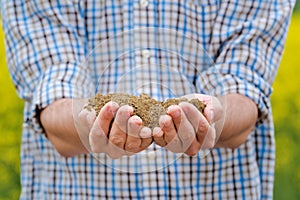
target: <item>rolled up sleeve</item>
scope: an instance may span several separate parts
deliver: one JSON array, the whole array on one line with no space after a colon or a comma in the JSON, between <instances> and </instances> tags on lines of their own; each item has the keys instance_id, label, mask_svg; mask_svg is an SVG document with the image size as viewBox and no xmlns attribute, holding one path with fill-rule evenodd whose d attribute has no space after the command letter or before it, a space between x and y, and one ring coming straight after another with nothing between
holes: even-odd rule
<instances>
[{"instance_id":1,"label":"rolled up sleeve","mask_svg":"<svg viewBox=\"0 0 300 200\"><path fill-rule=\"evenodd\" d=\"M212 32L209 52L216 56L213 59L214 65L206 70L199 76L198 87L204 92L216 95L223 95L231 93L236 93L244 95L251 99L257 104L259 112L259 118L264 119L270 112L269 98L272 92L272 84L277 72L283 51L294 1L225 1L220 4L220 8Z\"/></svg>"},{"instance_id":2,"label":"rolled up sleeve","mask_svg":"<svg viewBox=\"0 0 300 200\"><path fill-rule=\"evenodd\" d=\"M2 12L3 28L5 33L7 54L7 61L11 76L19 96L31 104L33 109L40 110L57 100L63 98L82 98L87 97L92 89L92 83L89 70L85 64L85 57L86 53L85 49L85 34L84 17L81 15L80 4L75 4L71 1L20 1L14 0L12 1L4 1L2 5ZM39 116L35 112L33 118Z\"/></svg>"}]
</instances>

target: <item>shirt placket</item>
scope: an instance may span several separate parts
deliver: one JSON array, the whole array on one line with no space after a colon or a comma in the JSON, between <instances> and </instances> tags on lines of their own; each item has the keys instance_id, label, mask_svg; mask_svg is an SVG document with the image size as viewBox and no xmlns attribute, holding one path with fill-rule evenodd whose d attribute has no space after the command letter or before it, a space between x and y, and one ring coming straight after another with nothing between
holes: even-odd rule
<instances>
[{"instance_id":1,"label":"shirt placket","mask_svg":"<svg viewBox=\"0 0 300 200\"><path fill-rule=\"evenodd\" d=\"M154 31L148 31L149 26L153 28L154 22L154 18L151 11L154 5L148 0L134 0L133 17L133 28L132 35L133 33L134 51L134 58L135 66L131 66L135 69L132 70L137 78L134 81L134 87L136 94L145 93L152 94L151 88L148 84L151 79L152 74L151 74L150 70L155 60L153 47L153 43L150 44L153 32ZM156 153L151 146L147 149L138 156L140 165L140 171L144 171L146 172L141 174L142 181L140 181L140 187L144 189L142 194L144 199L151 198L151 188L154 184L151 180L147 171L154 171L153 166L155 166Z\"/></svg>"}]
</instances>

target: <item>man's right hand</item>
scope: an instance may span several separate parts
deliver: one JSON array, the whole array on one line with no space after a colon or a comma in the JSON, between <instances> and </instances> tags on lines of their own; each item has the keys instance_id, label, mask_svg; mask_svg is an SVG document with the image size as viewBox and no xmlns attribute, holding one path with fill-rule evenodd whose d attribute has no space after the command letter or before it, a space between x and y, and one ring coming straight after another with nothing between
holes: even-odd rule
<instances>
[{"instance_id":1,"label":"man's right hand","mask_svg":"<svg viewBox=\"0 0 300 200\"><path fill-rule=\"evenodd\" d=\"M142 121L140 117L136 116L132 116L133 112L133 108L127 105L119 107L117 103L113 102L109 102L101 109L99 114L96 118L95 112L91 112L86 110L82 110L79 114L79 121L82 124L76 127L86 127L78 131L81 132L89 132L88 142L90 147L90 151L94 153L104 153L114 159L119 158L125 155L132 155L141 151L145 149L152 143L151 131L152 130L146 127L142 127ZM140 135L148 135L151 137L144 138L140 137Z\"/></svg>"}]
</instances>

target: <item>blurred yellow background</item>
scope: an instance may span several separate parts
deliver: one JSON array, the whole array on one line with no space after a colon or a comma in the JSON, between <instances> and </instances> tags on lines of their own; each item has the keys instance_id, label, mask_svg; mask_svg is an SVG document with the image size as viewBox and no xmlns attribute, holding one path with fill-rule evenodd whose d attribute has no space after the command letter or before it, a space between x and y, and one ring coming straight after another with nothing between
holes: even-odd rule
<instances>
[{"instance_id":1,"label":"blurred yellow background","mask_svg":"<svg viewBox=\"0 0 300 200\"><path fill-rule=\"evenodd\" d=\"M277 152L275 182L274 199L279 200L283 199L294 200L300 199L300 149L298 146L300 143L300 86L300 7L298 2L298 8L293 17L283 58L278 74L274 84L274 91L272 97L273 108L277 146L276 147ZM23 102L17 96L13 85L10 79L8 70L6 65L3 33L1 29L0 34L0 127L0 195L0 199L18 199L20 192L20 179L19 175L20 171L20 164L19 160L22 117Z\"/></svg>"}]
</instances>

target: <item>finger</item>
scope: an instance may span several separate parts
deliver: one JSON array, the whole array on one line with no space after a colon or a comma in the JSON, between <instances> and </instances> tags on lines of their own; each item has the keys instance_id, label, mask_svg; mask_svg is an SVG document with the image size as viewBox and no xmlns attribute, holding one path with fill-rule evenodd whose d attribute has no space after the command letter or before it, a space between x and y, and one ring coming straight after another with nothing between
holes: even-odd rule
<instances>
[{"instance_id":1,"label":"finger","mask_svg":"<svg viewBox=\"0 0 300 200\"><path fill-rule=\"evenodd\" d=\"M185 115L193 127L195 132L197 131L199 123L200 120L204 120L207 121L203 115L196 107L191 104L187 102L183 102L179 104L179 106L185 114Z\"/></svg>"},{"instance_id":2,"label":"finger","mask_svg":"<svg viewBox=\"0 0 300 200\"><path fill-rule=\"evenodd\" d=\"M179 106L175 105L174 106L170 106L167 111L167 112L172 118L175 126L177 130L177 133L182 143L183 152L184 151L186 151L190 146L195 138L195 131L192 125L188 119L187 118L185 114Z\"/></svg>"},{"instance_id":3,"label":"finger","mask_svg":"<svg viewBox=\"0 0 300 200\"><path fill-rule=\"evenodd\" d=\"M192 156L196 155L199 151L201 147L200 143L197 140L195 136L195 130L194 128L183 111L180 106L176 107L171 105L168 109L168 113L172 116L174 123L177 128L177 131L180 138L183 144L183 147L185 151L185 154ZM181 114L179 118L178 116L178 110L180 110ZM190 106L194 106L192 105L187 105ZM197 116L193 117L196 118Z\"/></svg>"},{"instance_id":4,"label":"finger","mask_svg":"<svg viewBox=\"0 0 300 200\"><path fill-rule=\"evenodd\" d=\"M152 142L153 141L152 136L151 129L147 127L143 127L140 132L140 136L142 137L142 141L140 146L141 150L143 150L147 148Z\"/></svg>"},{"instance_id":5,"label":"finger","mask_svg":"<svg viewBox=\"0 0 300 200\"><path fill-rule=\"evenodd\" d=\"M206 149L213 148L215 146L216 138L216 131L213 125L211 125L211 127L210 125L207 133L204 139L202 144L201 149Z\"/></svg>"},{"instance_id":6,"label":"finger","mask_svg":"<svg viewBox=\"0 0 300 200\"><path fill-rule=\"evenodd\" d=\"M112 145L120 149L124 149L124 145L126 141L127 133L127 126L128 120L131 116L133 113L133 108L127 105L125 105L121 107L117 111L115 119L112 125L109 135L109 145Z\"/></svg>"},{"instance_id":7,"label":"finger","mask_svg":"<svg viewBox=\"0 0 300 200\"><path fill-rule=\"evenodd\" d=\"M81 141L85 148L89 151L91 151L91 149L89 141L89 134L94 122L96 118L96 113L94 110L90 111L84 109L82 110L81 110L77 117L78 118L74 118L74 124L79 137Z\"/></svg>"},{"instance_id":8,"label":"finger","mask_svg":"<svg viewBox=\"0 0 300 200\"><path fill-rule=\"evenodd\" d=\"M219 98L215 98L217 97L208 96L211 98L207 98L203 101L205 101L206 106L204 110L204 115L210 124L211 124L221 119L223 114L223 107L221 103L222 99L221 97Z\"/></svg>"},{"instance_id":9,"label":"finger","mask_svg":"<svg viewBox=\"0 0 300 200\"><path fill-rule=\"evenodd\" d=\"M109 157L113 159L117 159L120 158L125 155L131 155L129 154L125 151L125 150L118 147L113 144L110 143L107 147L108 151L107 149L107 152L106 152Z\"/></svg>"},{"instance_id":10,"label":"finger","mask_svg":"<svg viewBox=\"0 0 300 200\"><path fill-rule=\"evenodd\" d=\"M127 136L127 124L129 119L133 113L133 108L127 105L120 107L118 111L117 112L115 119L113 123L109 134L109 138L108 151L107 153L110 158L115 159L122 157L124 155L131 155L125 151L125 144Z\"/></svg>"},{"instance_id":11,"label":"finger","mask_svg":"<svg viewBox=\"0 0 300 200\"><path fill-rule=\"evenodd\" d=\"M87 111L89 110L83 109L78 115L78 120L75 121L81 124L76 124L79 126L87 128L88 130L92 127L94 122L96 118L96 114L95 110Z\"/></svg>"},{"instance_id":12,"label":"finger","mask_svg":"<svg viewBox=\"0 0 300 200\"><path fill-rule=\"evenodd\" d=\"M164 138L167 144L165 147L167 149L175 153L183 152L182 151L182 145L180 140L178 136L172 119L171 116L168 115L164 115L160 117L159 122L160 127L164 133Z\"/></svg>"},{"instance_id":13,"label":"finger","mask_svg":"<svg viewBox=\"0 0 300 200\"><path fill-rule=\"evenodd\" d=\"M75 119L74 117L75 127L77 131L80 136L88 135L88 134L90 131L96 118L96 114L95 110L89 111L85 109L84 109L77 115L79 116Z\"/></svg>"},{"instance_id":14,"label":"finger","mask_svg":"<svg viewBox=\"0 0 300 200\"><path fill-rule=\"evenodd\" d=\"M119 105L117 103L113 102L108 102L108 103L104 105L102 109L100 111L98 118L99 118L98 123L99 121L99 126L101 127L104 132L105 136L109 136L108 135L110 131L110 127L113 120L119 108Z\"/></svg>"},{"instance_id":15,"label":"finger","mask_svg":"<svg viewBox=\"0 0 300 200\"><path fill-rule=\"evenodd\" d=\"M128 130L126 142L125 146L125 150L130 152L134 152L134 153L138 152L139 148L141 144L141 139L139 135L139 133L142 127L142 120L140 117L136 116L133 116L129 118L128 123Z\"/></svg>"},{"instance_id":16,"label":"finger","mask_svg":"<svg viewBox=\"0 0 300 200\"><path fill-rule=\"evenodd\" d=\"M205 109L204 110L204 115L209 122L210 124L220 119L222 115L223 111L222 105L221 103L222 99L218 98L212 96L201 94L190 94L182 97L186 98L190 100L193 99L198 99L206 105Z\"/></svg>"},{"instance_id":17,"label":"finger","mask_svg":"<svg viewBox=\"0 0 300 200\"><path fill-rule=\"evenodd\" d=\"M201 146L208 132L210 126L206 118L200 112L197 108L190 104L185 102L183 102L178 105L182 108L182 109L186 115L187 118L190 122L194 128L194 129L196 132L196 137L198 142L199 142Z\"/></svg>"},{"instance_id":18,"label":"finger","mask_svg":"<svg viewBox=\"0 0 300 200\"><path fill-rule=\"evenodd\" d=\"M211 103L211 101L213 97L209 95L202 94L196 93L192 94L190 94L182 96L182 98L185 98L189 100L196 99L198 99L205 104L208 104L210 101Z\"/></svg>"},{"instance_id":19,"label":"finger","mask_svg":"<svg viewBox=\"0 0 300 200\"><path fill-rule=\"evenodd\" d=\"M113 118L119 107L117 103L112 102L108 102L100 111L100 112L93 125L90 132L89 141L92 151L92 152L96 153L107 152L107 148L108 138L107 138L109 131L110 123L112 122Z\"/></svg>"},{"instance_id":20,"label":"finger","mask_svg":"<svg viewBox=\"0 0 300 200\"><path fill-rule=\"evenodd\" d=\"M201 147L201 146L197 140L198 139L194 138L191 144L187 150L186 149L185 154L189 155L190 156L195 156L199 151Z\"/></svg>"},{"instance_id":21,"label":"finger","mask_svg":"<svg viewBox=\"0 0 300 200\"><path fill-rule=\"evenodd\" d=\"M153 132L153 138L155 143L162 147L166 146L167 144L164 138L164 134L162 130L160 130L162 129L158 127L154 127Z\"/></svg>"}]
</instances>

